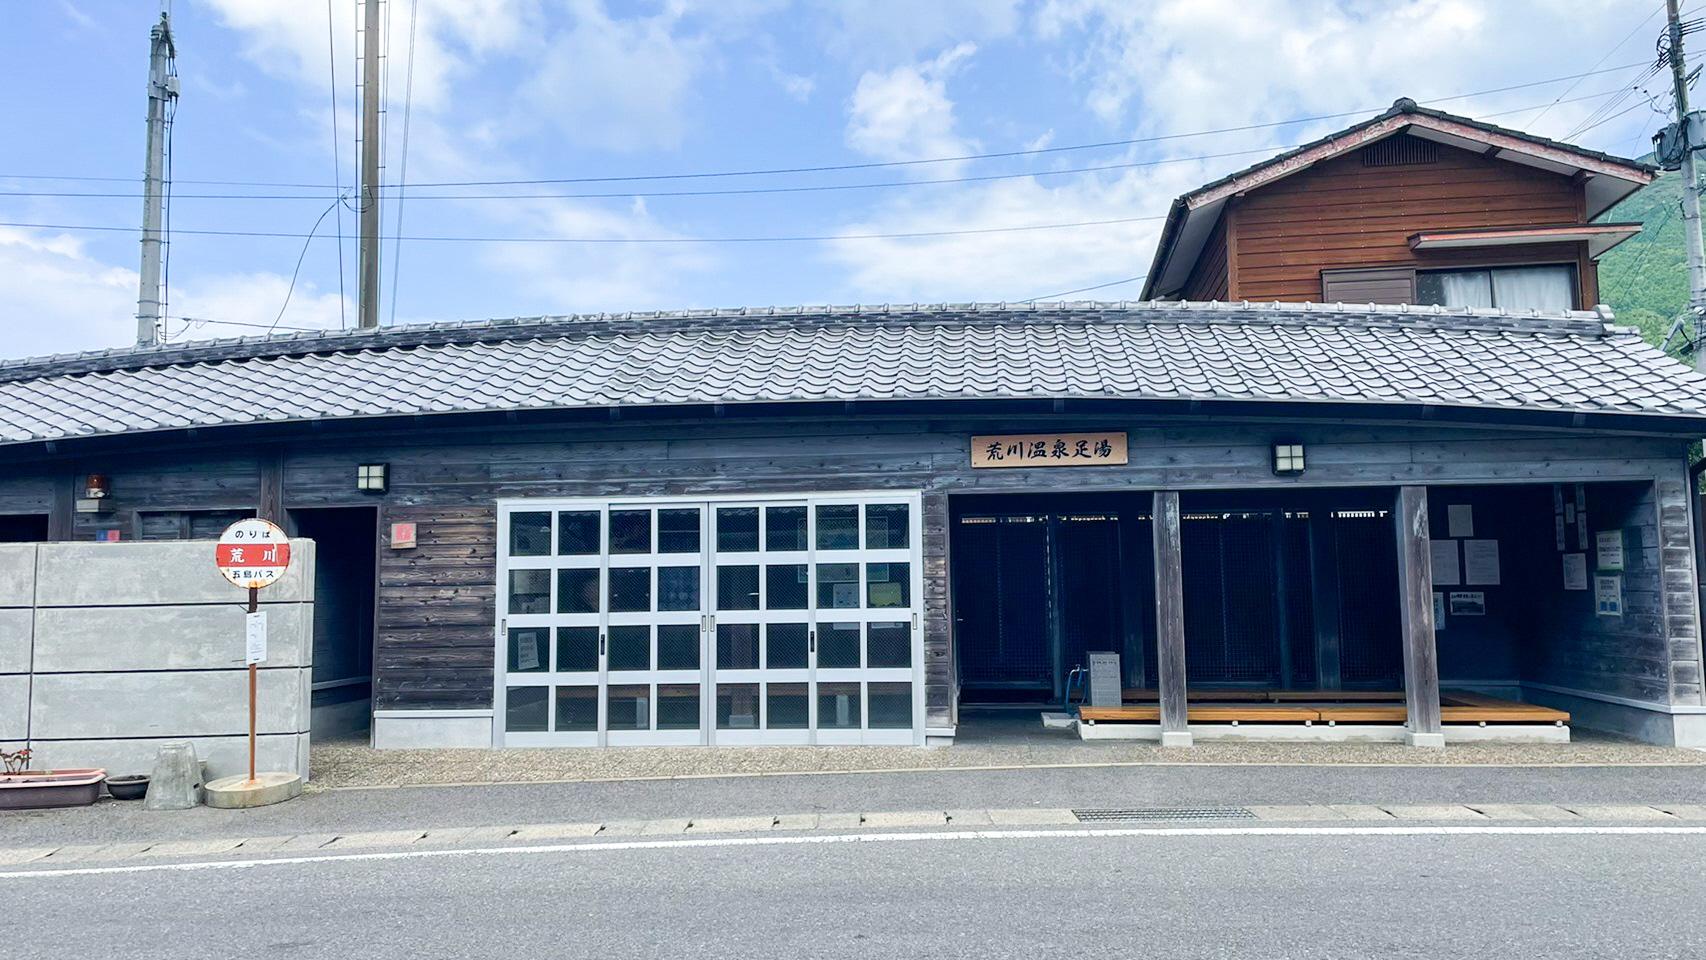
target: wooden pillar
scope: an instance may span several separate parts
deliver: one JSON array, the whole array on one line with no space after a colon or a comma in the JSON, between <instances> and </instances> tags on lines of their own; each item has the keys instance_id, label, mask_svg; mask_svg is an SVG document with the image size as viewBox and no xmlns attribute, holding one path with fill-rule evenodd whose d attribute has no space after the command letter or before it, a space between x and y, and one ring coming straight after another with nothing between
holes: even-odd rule
<instances>
[{"instance_id":1,"label":"wooden pillar","mask_svg":"<svg viewBox=\"0 0 1706 960\"><path fill-rule=\"evenodd\" d=\"M75 539L75 500L79 496L78 485L83 477L74 470L54 472L50 508L47 540L56 542L69 541Z\"/></svg>"},{"instance_id":2,"label":"wooden pillar","mask_svg":"<svg viewBox=\"0 0 1706 960\"><path fill-rule=\"evenodd\" d=\"M1434 623L1427 488L1422 486L1403 486L1398 489L1394 512L1397 540L1401 635L1407 710L1407 742L1414 746L1443 747Z\"/></svg>"},{"instance_id":3,"label":"wooden pillar","mask_svg":"<svg viewBox=\"0 0 1706 960\"><path fill-rule=\"evenodd\" d=\"M1311 505L1309 525L1312 603L1315 634L1317 678L1318 689L1339 690L1342 683L1340 617L1341 613L1339 571L1334 525L1330 506L1323 502L1316 502Z\"/></svg>"},{"instance_id":4,"label":"wooden pillar","mask_svg":"<svg viewBox=\"0 0 1706 960\"><path fill-rule=\"evenodd\" d=\"M284 463L283 450L279 447L264 447L257 453L259 481L257 512L259 518L284 526L286 517L283 505L283 483Z\"/></svg>"},{"instance_id":5,"label":"wooden pillar","mask_svg":"<svg viewBox=\"0 0 1706 960\"><path fill-rule=\"evenodd\" d=\"M1161 738L1162 747L1191 746L1187 715L1186 666L1182 586L1181 510L1178 491L1156 491L1152 517L1156 601L1157 667Z\"/></svg>"}]
</instances>

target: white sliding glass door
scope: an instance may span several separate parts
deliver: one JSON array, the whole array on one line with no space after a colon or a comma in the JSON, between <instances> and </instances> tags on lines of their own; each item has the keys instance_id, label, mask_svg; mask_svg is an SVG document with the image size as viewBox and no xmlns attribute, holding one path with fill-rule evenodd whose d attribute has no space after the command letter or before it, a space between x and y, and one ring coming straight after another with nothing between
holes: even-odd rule
<instances>
[{"instance_id":1,"label":"white sliding glass door","mask_svg":"<svg viewBox=\"0 0 1706 960\"><path fill-rule=\"evenodd\" d=\"M637 501L508 501L500 504L499 597L495 742L502 745L922 743L922 706L920 522L917 493Z\"/></svg>"}]
</instances>

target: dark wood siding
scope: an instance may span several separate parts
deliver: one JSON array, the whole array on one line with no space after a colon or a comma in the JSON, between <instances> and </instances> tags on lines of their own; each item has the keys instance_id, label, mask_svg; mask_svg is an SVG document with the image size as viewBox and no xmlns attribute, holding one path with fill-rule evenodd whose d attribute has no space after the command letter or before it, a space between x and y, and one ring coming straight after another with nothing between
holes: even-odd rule
<instances>
[{"instance_id":1,"label":"dark wood siding","mask_svg":"<svg viewBox=\"0 0 1706 960\"><path fill-rule=\"evenodd\" d=\"M1229 286L1228 265L1228 217L1223 214L1212 231L1186 283L1183 294L1186 299L1197 301L1224 301L1228 299Z\"/></svg>"},{"instance_id":2,"label":"dark wood siding","mask_svg":"<svg viewBox=\"0 0 1706 960\"><path fill-rule=\"evenodd\" d=\"M417 523L417 548L405 550L380 549L377 613L378 644L376 648L373 699L375 709L417 708L422 710L491 707L494 665L496 546L496 506L433 506L392 504L380 513L386 532L391 522L410 521Z\"/></svg>"},{"instance_id":3,"label":"dark wood siding","mask_svg":"<svg viewBox=\"0 0 1706 960\"><path fill-rule=\"evenodd\" d=\"M1355 151L1230 201L1236 224L1231 241L1232 283L1228 299L1259 301L1331 300L1323 292L1322 271L1395 265L1418 269L1518 263L1570 263L1578 266L1581 304L1591 306L1597 298L1595 268L1582 243L1572 243L1420 252L1409 249L1409 237L1424 230L1523 227L1583 222L1583 187L1570 178L1457 148L1441 147L1437 162L1368 167Z\"/></svg>"}]
</instances>

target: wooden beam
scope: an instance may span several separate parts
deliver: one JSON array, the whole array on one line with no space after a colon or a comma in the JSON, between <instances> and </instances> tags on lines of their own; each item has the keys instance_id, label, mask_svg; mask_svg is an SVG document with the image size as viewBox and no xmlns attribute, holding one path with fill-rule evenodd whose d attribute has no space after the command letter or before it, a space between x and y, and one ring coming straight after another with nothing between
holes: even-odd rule
<instances>
[{"instance_id":1,"label":"wooden beam","mask_svg":"<svg viewBox=\"0 0 1706 960\"><path fill-rule=\"evenodd\" d=\"M1425 486L1401 486L1395 498L1394 520L1396 524L1402 648L1407 712L1407 742L1414 746L1444 747L1433 614L1433 598L1427 490Z\"/></svg>"},{"instance_id":2,"label":"wooden beam","mask_svg":"<svg viewBox=\"0 0 1706 960\"><path fill-rule=\"evenodd\" d=\"M263 447L258 451L257 460L259 480L257 502L257 517L283 526L285 522L283 499L284 456L282 447Z\"/></svg>"},{"instance_id":3,"label":"wooden beam","mask_svg":"<svg viewBox=\"0 0 1706 960\"><path fill-rule=\"evenodd\" d=\"M77 486L82 476L75 469L54 472L49 517L48 540L57 542L74 540L75 514L75 500L78 495Z\"/></svg>"},{"instance_id":4,"label":"wooden beam","mask_svg":"<svg viewBox=\"0 0 1706 960\"><path fill-rule=\"evenodd\" d=\"M1162 746L1190 746L1192 741L1188 726L1185 641L1183 621L1181 515L1178 491L1155 491L1152 515L1154 562L1156 588L1157 668Z\"/></svg>"},{"instance_id":5,"label":"wooden beam","mask_svg":"<svg viewBox=\"0 0 1706 960\"><path fill-rule=\"evenodd\" d=\"M1338 690L1342 684L1341 665L1339 568L1337 556L1337 545L1330 508L1325 502L1311 501L1309 521L1312 605L1315 634L1317 681L1319 688L1325 690Z\"/></svg>"}]
</instances>

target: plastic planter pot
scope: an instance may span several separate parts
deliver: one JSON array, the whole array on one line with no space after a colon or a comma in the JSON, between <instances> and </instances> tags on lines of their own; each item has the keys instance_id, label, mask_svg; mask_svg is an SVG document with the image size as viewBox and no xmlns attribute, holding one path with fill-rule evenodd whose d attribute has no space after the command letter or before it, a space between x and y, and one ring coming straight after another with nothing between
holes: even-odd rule
<instances>
[{"instance_id":1,"label":"plastic planter pot","mask_svg":"<svg viewBox=\"0 0 1706 960\"><path fill-rule=\"evenodd\" d=\"M92 804L99 797L106 775L105 769L96 768L70 768L41 772L29 772L13 775L0 775L0 810L14 810L80 806Z\"/></svg>"},{"instance_id":2,"label":"plastic planter pot","mask_svg":"<svg viewBox=\"0 0 1706 960\"><path fill-rule=\"evenodd\" d=\"M139 800L145 797L150 780L150 776L145 774L135 774L107 778L106 783L107 792L116 800Z\"/></svg>"}]
</instances>

